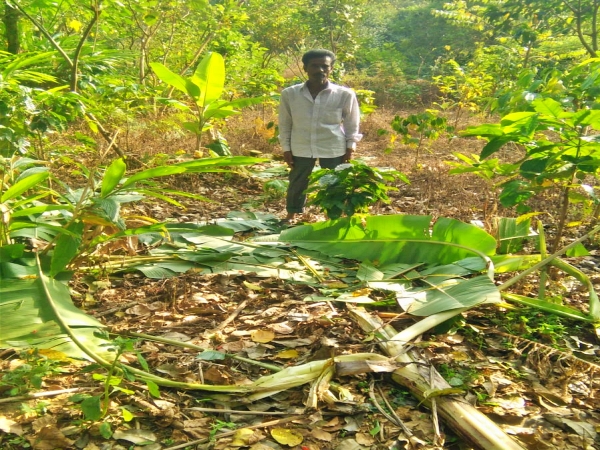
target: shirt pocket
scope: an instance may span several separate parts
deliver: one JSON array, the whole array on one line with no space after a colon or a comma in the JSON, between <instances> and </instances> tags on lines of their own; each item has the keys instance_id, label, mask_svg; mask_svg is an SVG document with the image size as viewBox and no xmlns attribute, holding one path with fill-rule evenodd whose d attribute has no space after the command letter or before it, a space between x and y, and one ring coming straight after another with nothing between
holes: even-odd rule
<instances>
[{"instance_id":1,"label":"shirt pocket","mask_svg":"<svg viewBox=\"0 0 600 450\"><path fill-rule=\"evenodd\" d=\"M324 124L337 125L341 124L342 120L342 108L330 107L324 107L322 115L322 119Z\"/></svg>"}]
</instances>

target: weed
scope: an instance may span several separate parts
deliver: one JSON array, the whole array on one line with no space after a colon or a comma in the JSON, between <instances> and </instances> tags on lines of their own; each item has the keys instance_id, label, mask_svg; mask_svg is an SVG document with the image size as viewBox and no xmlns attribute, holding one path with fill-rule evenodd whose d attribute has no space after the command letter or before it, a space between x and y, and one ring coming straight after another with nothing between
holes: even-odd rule
<instances>
[{"instance_id":1,"label":"weed","mask_svg":"<svg viewBox=\"0 0 600 450\"><path fill-rule=\"evenodd\" d=\"M21 403L21 410L25 416L31 417L35 417L42 416L46 414L49 403L42 401L38 401L32 406L26 403Z\"/></svg>"},{"instance_id":2,"label":"weed","mask_svg":"<svg viewBox=\"0 0 600 450\"><path fill-rule=\"evenodd\" d=\"M25 351L20 354L20 360L22 363L12 370L4 374L0 380L0 392L6 388L9 397L23 394L33 389L41 389L44 377L50 376L63 372L62 366L64 363L60 361L50 359L42 355L36 349L31 351Z\"/></svg>"},{"instance_id":3,"label":"weed","mask_svg":"<svg viewBox=\"0 0 600 450\"><path fill-rule=\"evenodd\" d=\"M31 448L30 444L24 436L14 436L16 437L10 436L4 436L0 437L0 443L1 447L5 450L9 450L24 449ZM7 438L6 440L3 438Z\"/></svg>"},{"instance_id":4,"label":"weed","mask_svg":"<svg viewBox=\"0 0 600 450\"><path fill-rule=\"evenodd\" d=\"M395 407L405 406L408 404L415 404L415 399L410 392L406 389L395 388L391 388L388 393L390 404Z\"/></svg>"},{"instance_id":5,"label":"weed","mask_svg":"<svg viewBox=\"0 0 600 450\"><path fill-rule=\"evenodd\" d=\"M232 422L220 421L222 420L217 419L211 426L211 430L209 434L209 438L211 442L215 440L216 439L216 435L220 430L224 428L234 430L238 427L237 426L236 424Z\"/></svg>"},{"instance_id":6,"label":"weed","mask_svg":"<svg viewBox=\"0 0 600 450\"><path fill-rule=\"evenodd\" d=\"M460 367L452 366L448 364L442 364L437 368L441 376L452 386L455 387L467 385L473 380L478 377L478 373L475 369L468 367Z\"/></svg>"},{"instance_id":7,"label":"weed","mask_svg":"<svg viewBox=\"0 0 600 450\"><path fill-rule=\"evenodd\" d=\"M508 332L531 340L554 344L561 341L566 336L573 331L564 324L564 319L556 315L546 313L542 313L538 310L531 308L523 308L518 310L509 312L501 318L502 323Z\"/></svg>"}]
</instances>

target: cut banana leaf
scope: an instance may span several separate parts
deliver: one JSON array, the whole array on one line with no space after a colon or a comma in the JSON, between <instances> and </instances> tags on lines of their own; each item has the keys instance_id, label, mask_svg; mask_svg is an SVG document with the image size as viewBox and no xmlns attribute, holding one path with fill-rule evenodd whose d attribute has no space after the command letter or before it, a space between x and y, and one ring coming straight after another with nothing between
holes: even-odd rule
<instances>
[{"instance_id":1,"label":"cut banana leaf","mask_svg":"<svg viewBox=\"0 0 600 450\"><path fill-rule=\"evenodd\" d=\"M501 301L500 293L494 283L486 276L479 276L471 279L457 279L451 280L452 284L446 286L442 285L433 286L430 288L419 290L410 290L397 294L397 300L401 307L408 313L418 316L429 316L450 310L473 307L479 304L486 303L497 303Z\"/></svg>"},{"instance_id":2,"label":"cut banana leaf","mask_svg":"<svg viewBox=\"0 0 600 450\"><path fill-rule=\"evenodd\" d=\"M475 226L452 219L442 218L432 224L432 216L394 215L385 216L367 216L362 218L354 217L291 228L282 232L279 240L299 247L318 251L326 255L373 262L381 264L400 263L425 263L434 265L449 264L469 257L495 254L496 242L492 236Z\"/></svg>"},{"instance_id":3,"label":"cut banana leaf","mask_svg":"<svg viewBox=\"0 0 600 450\"><path fill-rule=\"evenodd\" d=\"M60 281L49 278L42 273L38 262L36 275L28 274L28 278L10 278L3 276L0 280L0 348L29 348L50 349L74 358L91 359L90 352L106 356L108 352L107 342L96 334L104 327L94 318L85 314L74 305L71 299L68 287ZM27 267L27 271L31 272L32 267Z\"/></svg>"}]
</instances>

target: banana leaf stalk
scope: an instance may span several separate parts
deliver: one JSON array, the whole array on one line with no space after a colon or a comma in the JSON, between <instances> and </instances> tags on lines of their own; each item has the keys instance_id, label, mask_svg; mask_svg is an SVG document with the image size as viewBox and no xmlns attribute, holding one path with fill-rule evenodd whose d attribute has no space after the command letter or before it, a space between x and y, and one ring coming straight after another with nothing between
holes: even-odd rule
<instances>
[{"instance_id":1,"label":"banana leaf stalk","mask_svg":"<svg viewBox=\"0 0 600 450\"><path fill-rule=\"evenodd\" d=\"M585 284L589 291L589 315L592 320L596 322L600 322L600 301L591 282L587 276L573 267L564 262L559 260L558 257L565 253L570 249L578 245L585 240L600 232L600 224L590 231L573 242L543 259L541 261L498 286L498 290L502 291L507 289L530 274L550 264L558 267L562 270L575 277L580 281Z\"/></svg>"},{"instance_id":2,"label":"banana leaf stalk","mask_svg":"<svg viewBox=\"0 0 600 450\"><path fill-rule=\"evenodd\" d=\"M497 425L474 407L462 399L445 395L454 392L451 387L428 362L406 348L406 337L427 331L433 323L445 321L453 311L455 316L465 310L460 309L430 316L430 321L424 326L419 322L409 327L410 332L405 331L398 333L395 329L369 314L362 308L349 307L350 313L366 333L373 333L379 341L380 346L387 354L395 356L395 362L401 366L392 373L392 379L398 383L406 387L419 399L427 405L431 405L431 399L435 397L438 414L444 419L446 424L458 434L479 448L485 450L524 450L524 448L511 438ZM397 335L403 335L402 340L397 339ZM434 374L431 378L431 370Z\"/></svg>"},{"instance_id":3,"label":"banana leaf stalk","mask_svg":"<svg viewBox=\"0 0 600 450\"><path fill-rule=\"evenodd\" d=\"M329 381L333 376L336 365L341 364L362 361L388 362L389 358L383 355L368 353L356 353L358 354L339 355L329 359L314 361L297 366L293 366L271 375L264 376L258 379L253 383L245 386L252 393L244 397L243 402L252 402L275 394L282 391L309 383L316 383L311 389L311 397L309 401L311 405L316 407L317 402L323 396Z\"/></svg>"}]
</instances>

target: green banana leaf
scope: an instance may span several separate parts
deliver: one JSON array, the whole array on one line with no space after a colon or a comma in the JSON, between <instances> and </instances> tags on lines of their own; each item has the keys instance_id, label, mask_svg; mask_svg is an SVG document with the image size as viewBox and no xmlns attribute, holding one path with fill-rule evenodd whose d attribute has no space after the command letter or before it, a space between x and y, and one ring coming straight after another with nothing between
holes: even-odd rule
<instances>
[{"instance_id":1,"label":"green banana leaf","mask_svg":"<svg viewBox=\"0 0 600 450\"><path fill-rule=\"evenodd\" d=\"M329 256L340 257L361 261L356 277L366 282L368 287L395 292L398 303L407 312L413 315L428 316L449 310L472 307L482 303L501 302L499 291L489 276L470 276L486 270L496 247L496 240L480 228L452 219L439 219L431 226L431 216L390 215L380 216L355 217L289 229L282 233L278 239L303 249L320 252ZM479 262L475 271L458 263L471 258Z\"/></svg>"},{"instance_id":2,"label":"green banana leaf","mask_svg":"<svg viewBox=\"0 0 600 450\"><path fill-rule=\"evenodd\" d=\"M479 304L486 303L497 303L501 301L500 293L492 280L486 276L478 276L470 279L453 279L455 284L431 286L431 288L410 290L401 294L397 294L397 300L400 305L407 313L418 316L430 316L445 311L455 309L473 307Z\"/></svg>"},{"instance_id":3,"label":"green banana leaf","mask_svg":"<svg viewBox=\"0 0 600 450\"><path fill-rule=\"evenodd\" d=\"M30 348L47 349L62 353L73 358L92 359L89 352L106 357L109 351L106 341L97 335L104 326L94 318L85 314L73 304L68 287L63 282L47 277L41 270L39 261L32 265L26 266L14 263L4 263L12 266L12 274L27 273L27 278L6 277L8 271L4 270L0 283L0 348ZM16 270L20 266L24 270Z\"/></svg>"},{"instance_id":4,"label":"green banana leaf","mask_svg":"<svg viewBox=\"0 0 600 450\"><path fill-rule=\"evenodd\" d=\"M450 264L468 257L493 255L496 247L496 240L482 229L453 219L443 218L439 219L432 224L432 216L398 215L341 218L337 220L291 228L281 233L279 240L301 248L315 250L330 256L373 262L380 264L401 263L411 264L420 263L435 265Z\"/></svg>"}]
</instances>

